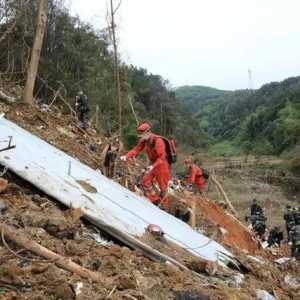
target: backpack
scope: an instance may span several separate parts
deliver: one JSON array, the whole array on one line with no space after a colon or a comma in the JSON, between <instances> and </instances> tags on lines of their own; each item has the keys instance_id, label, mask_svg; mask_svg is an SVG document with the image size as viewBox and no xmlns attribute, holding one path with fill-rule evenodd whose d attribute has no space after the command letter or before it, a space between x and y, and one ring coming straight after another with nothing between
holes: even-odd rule
<instances>
[{"instance_id":1,"label":"backpack","mask_svg":"<svg viewBox=\"0 0 300 300\"><path fill-rule=\"evenodd\" d=\"M204 168L202 168L202 172L203 176L206 180L209 179L210 174L208 170Z\"/></svg>"},{"instance_id":2,"label":"backpack","mask_svg":"<svg viewBox=\"0 0 300 300\"><path fill-rule=\"evenodd\" d=\"M161 136L157 136L157 137L162 138L165 144L165 145L167 160L169 164L170 165L176 162L177 160L177 155L175 142L173 138L172 137L166 138ZM155 145L156 139L154 139L152 143L152 147L156 146Z\"/></svg>"}]
</instances>

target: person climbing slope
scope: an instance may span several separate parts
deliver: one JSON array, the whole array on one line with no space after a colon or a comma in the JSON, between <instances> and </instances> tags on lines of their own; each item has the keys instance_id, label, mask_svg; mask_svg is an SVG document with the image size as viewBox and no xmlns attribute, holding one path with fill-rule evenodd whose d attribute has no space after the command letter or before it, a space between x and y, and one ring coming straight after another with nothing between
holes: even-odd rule
<instances>
[{"instance_id":1,"label":"person climbing slope","mask_svg":"<svg viewBox=\"0 0 300 300\"><path fill-rule=\"evenodd\" d=\"M137 134L139 138L139 141L137 145L125 155L120 157L121 160L126 161L131 159L137 156L140 152L145 151L150 163L142 177L142 187L144 194L153 204L157 205L161 204L164 209L167 209L169 205L168 200L167 193L168 183L170 179L170 169L167 152L166 145L164 138L151 132L151 125L147 122L141 122L137 127ZM158 184L159 190L155 189L154 185L155 181Z\"/></svg>"}]
</instances>

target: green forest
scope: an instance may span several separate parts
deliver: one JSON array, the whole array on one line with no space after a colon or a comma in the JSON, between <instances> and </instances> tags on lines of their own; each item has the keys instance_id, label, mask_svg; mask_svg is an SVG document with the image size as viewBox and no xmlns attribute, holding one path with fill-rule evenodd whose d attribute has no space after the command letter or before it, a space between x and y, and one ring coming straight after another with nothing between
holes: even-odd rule
<instances>
[{"instance_id":1,"label":"green forest","mask_svg":"<svg viewBox=\"0 0 300 300\"><path fill-rule=\"evenodd\" d=\"M267 154L279 155L292 149L300 142L300 78L290 78L279 83L270 83L257 90L224 91L202 86L189 86L172 88L167 80L142 68L125 63L119 56L123 119L122 134L126 147L131 147L136 141L135 127L137 123L134 113L138 116L138 121L147 119L153 126L153 131L165 136L173 136L178 144L186 151L204 149L218 155L236 155L244 153ZM73 108L78 90L83 90L88 97L91 109L90 118L95 112L96 105L99 109L99 118L98 131L105 136L115 135L118 130L118 107L111 33L109 29L96 30L90 25L71 15L63 0L49 0L47 24L34 92L34 96L45 103L49 103L58 89ZM2 80L13 81L22 87L25 83L27 70L36 27L37 1L33 0L24 1L16 0L2 1L0 3L0 32L5 33L1 36L0 51L0 74ZM69 110L67 105L59 103L65 111Z\"/></svg>"},{"instance_id":2,"label":"green forest","mask_svg":"<svg viewBox=\"0 0 300 300\"><path fill-rule=\"evenodd\" d=\"M111 35L108 27L98 32L90 25L81 21L80 18L71 16L63 0L48 0L48 18L34 94L36 98L40 98L44 103L48 103L59 88L62 92L66 100L74 107L75 97L79 90L83 90L88 97L92 115L95 111L96 104L99 108L99 131L107 137L116 134L118 127L118 108ZM135 132L136 122L131 104L140 121L146 119L152 123L154 131L166 136L173 135L179 144L187 144L199 147L203 141L199 123L190 118L183 103L177 100L174 92L170 90L168 81L158 75L151 74L145 69L126 64L119 57L123 118L123 136L126 147L130 147L137 141ZM0 44L0 64L1 78L16 82L21 85L25 83L31 48L35 34L37 9L37 1L29 0L25 6L24 1L16 0L0 1L0 32L8 32Z\"/></svg>"},{"instance_id":3,"label":"green forest","mask_svg":"<svg viewBox=\"0 0 300 300\"><path fill-rule=\"evenodd\" d=\"M263 86L257 90L224 91L200 86L182 87L176 89L176 94L177 98L187 105L191 115L196 119L210 146L211 151L216 154L223 155L237 155L243 153L251 153L267 155L279 155L287 151L294 149L300 142L300 77L296 77L287 79L279 83L275 82Z\"/></svg>"}]
</instances>

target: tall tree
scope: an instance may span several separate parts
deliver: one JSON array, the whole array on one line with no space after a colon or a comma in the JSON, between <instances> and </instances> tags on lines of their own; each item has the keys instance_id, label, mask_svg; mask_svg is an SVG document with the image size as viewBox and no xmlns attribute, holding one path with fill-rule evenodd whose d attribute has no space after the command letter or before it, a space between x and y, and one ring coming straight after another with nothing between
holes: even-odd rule
<instances>
[{"instance_id":1,"label":"tall tree","mask_svg":"<svg viewBox=\"0 0 300 300\"><path fill-rule=\"evenodd\" d=\"M23 100L31 105L33 97L33 92L38 68L43 41L45 31L47 22L48 0L39 0L38 14L37 19L37 23L35 37L31 53L31 58L29 66L27 72L27 78L25 87L23 93Z\"/></svg>"},{"instance_id":2,"label":"tall tree","mask_svg":"<svg viewBox=\"0 0 300 300\"><path fill-rule=\"evenodd\" d=\"M115 28L116 27L115 22L115 14L121 4L121 0L115 9L114 7L113 0L110 0L110 17L111 17L110 21L110 25L112 37L113 46L114 50L114 60L115 76L117 93L118 105L118 113L119 131L119 135L122 136L122 98L121 94L120 75L119 70L118 53Z\"/></svg>"}]
</instances>

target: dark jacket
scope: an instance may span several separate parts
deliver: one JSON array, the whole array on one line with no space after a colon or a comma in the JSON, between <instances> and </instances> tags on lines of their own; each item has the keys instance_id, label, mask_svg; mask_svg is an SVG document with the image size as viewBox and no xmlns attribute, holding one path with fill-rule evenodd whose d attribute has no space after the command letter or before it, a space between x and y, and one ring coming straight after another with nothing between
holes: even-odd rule
<instances>
[{"instance_id":1,"label":"dark jacket","mask_svg":"<svg viewBox=\"0 0 300 300\"><path fill-rule=\"evenodd\" d=\"M263 213L263 211L261 207L261 206L256 203L253 203L251 206L251 215L259 214Z\"/></svg>"},{"instance_id":2,"label":"dark jacket","mask_svg":"<svg viewBox=\"0 0 300 300\"><path fill-rule=\"evenodd\" d=\"M285 222L286 220L286 224L291 224L295 222L294 218L294 214L292 210L289 209L284 212L284 217L283 215Z\"/></svg>"},{"instance_id":3,"label":"dark jacket","mask_svg":"<svg viewBox=\"0 0 300 300\"><path fill-rule=\"evenodd\" d=\"M83 95L78 96L76 103L77 103L78 109L81 112L89 112L88 101L88 100L87 96L83 94Z\"/></svg>"},{"instance_id":4,"label":"dark jacket","mask_svg":"<svg viewBox=\"0 0 300 300\"><path fill-rule=\"evenodd\" d=\"M300 225L297 225L293 227L291 234L292 238L292 242L294 243L298 243L296 244L300 243Z\"/></svg>"}]
</instances>

